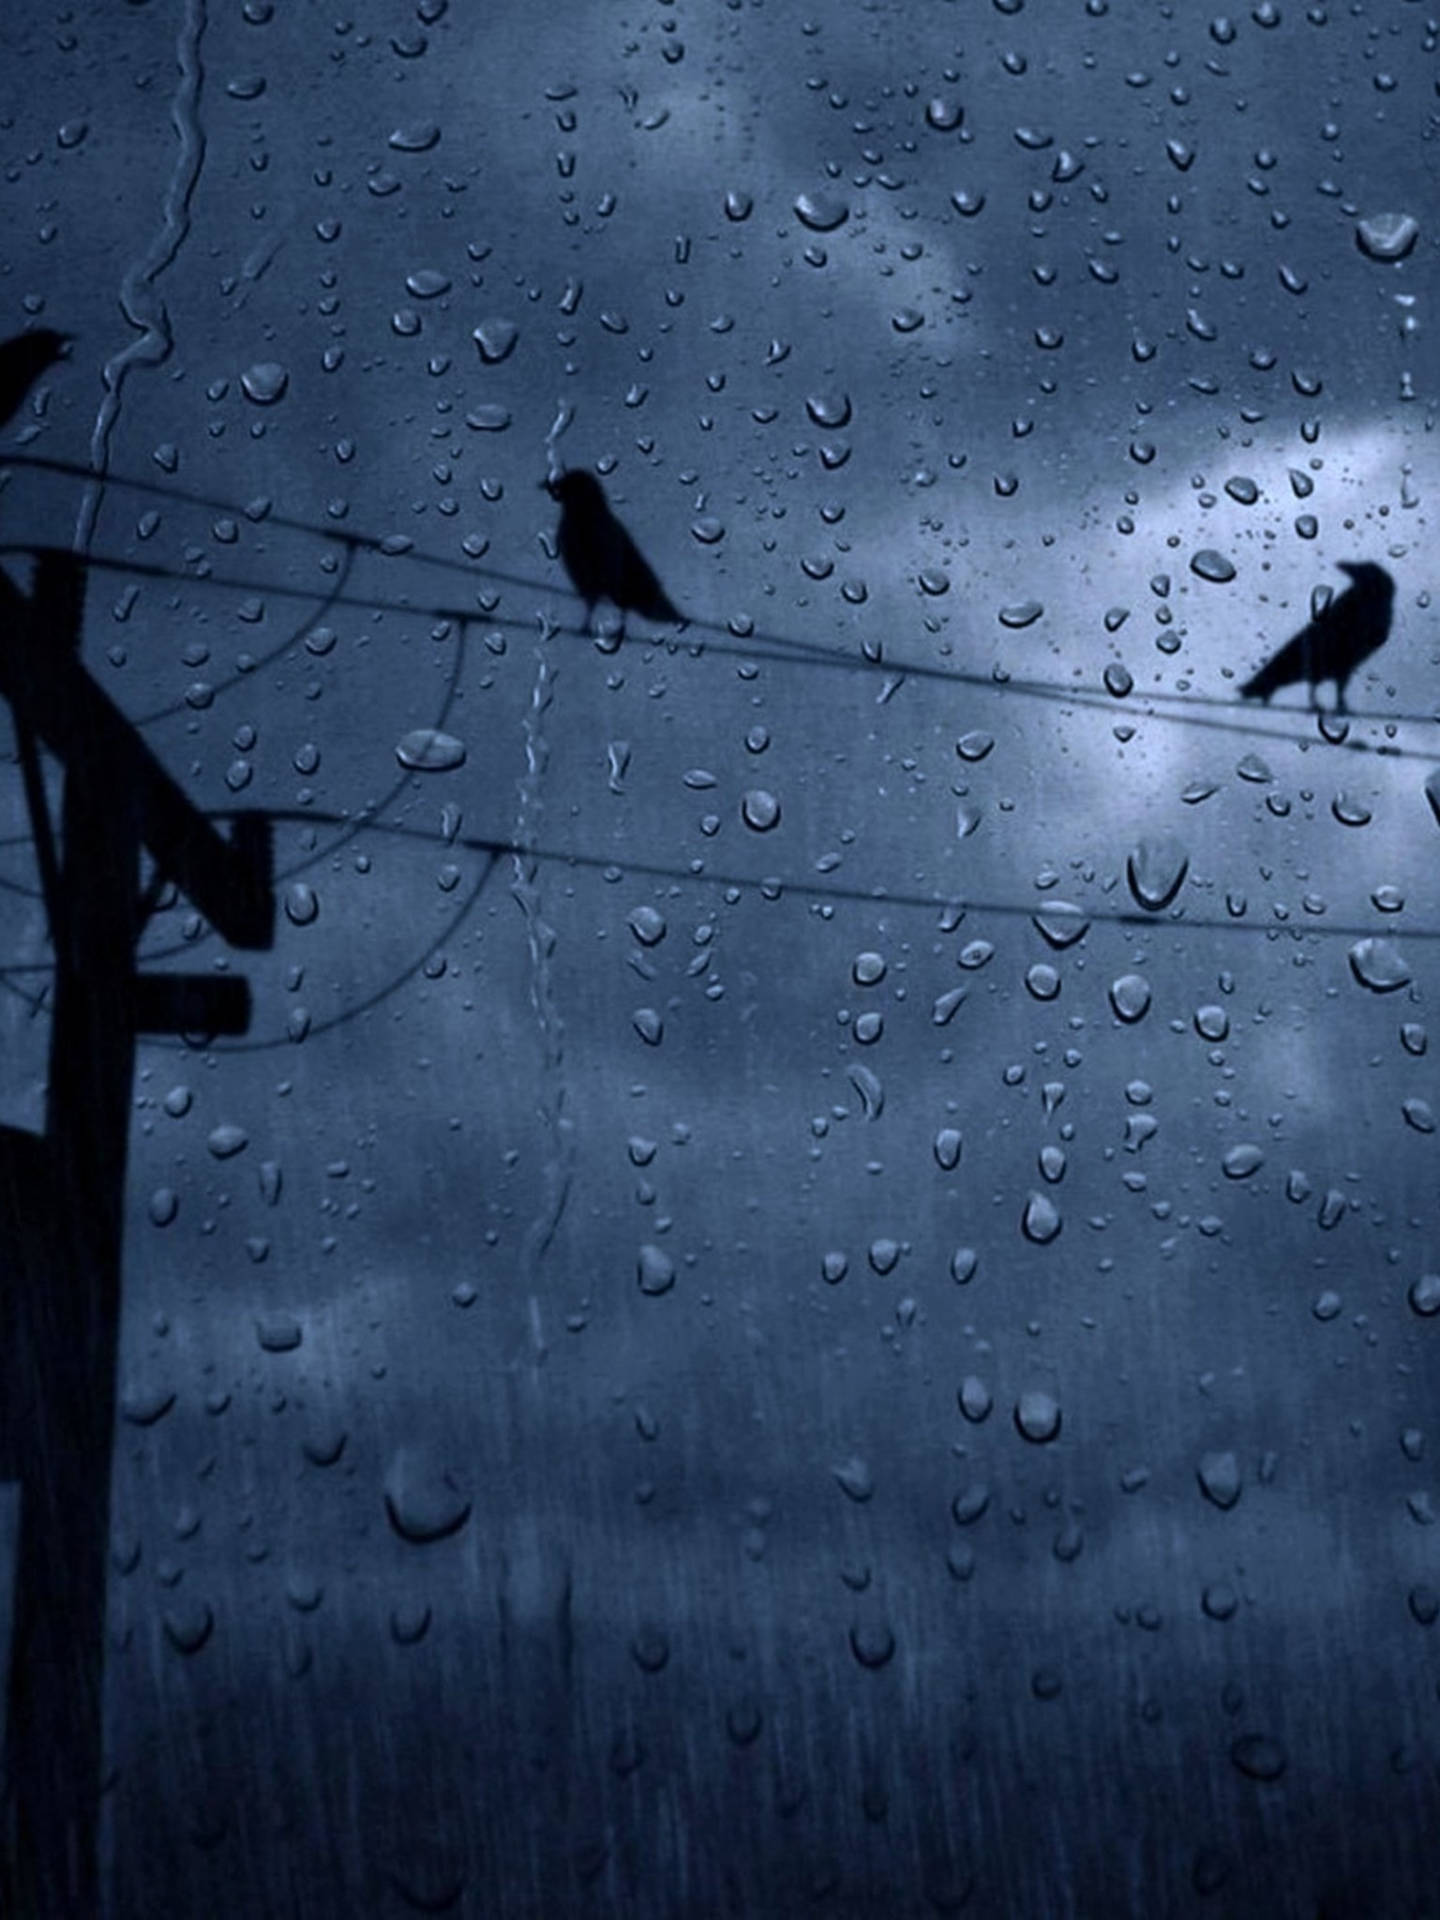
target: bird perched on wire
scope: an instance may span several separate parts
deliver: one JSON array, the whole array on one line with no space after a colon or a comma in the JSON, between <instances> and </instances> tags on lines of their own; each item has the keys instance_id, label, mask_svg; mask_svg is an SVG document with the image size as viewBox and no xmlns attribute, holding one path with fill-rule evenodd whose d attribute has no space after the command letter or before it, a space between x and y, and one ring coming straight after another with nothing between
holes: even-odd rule
<instances>
[{"instance_id":1,"label":"bird perched on wire","mask_svg":"<svg viewBox=\"0 0 1440 1920\"><path fill-rule=\"evenodd\" d=\"M1345 712L1346 685L1358 666L1383 645L1390 631L1395 583L1388 571L1374 562L1338 563L1353 583L1320 611L1254 674L1240 689L1242 697L1267 701L1279 688L1304 682L1309 685L1311 705L1316 706L1319 683L1333 679L1337 690L1337 712Z\"/></svg>"},{"instance_id":2,"label":"bird perched on wire","mask_svg":"<svg viewBox=\"0 0 1440 1920\"><path fill-rule=\"evenodd\" d=\"M19 411L30 388L55 362L67 356L71 337L49 328L41 328L18 335L0 343L0 427L7 426Z\"/></svg>"},{"instance_id":3,"label":"bird perched on wire","mask_svg":"<svg viewBox=\"0 0 1440 1920\"><path fill-rule=\"evenodd\" d=\"M652 621L685 625L685 617L675 606L626 529L611 509L599 479L583 469L569 469L553 475L541 483L563 509L556 533L556 550L574 589L585 605L587 629L599 601L608 600L621 615L622 631L625 614L633 611Z\"/></svg>"}]
</instances>

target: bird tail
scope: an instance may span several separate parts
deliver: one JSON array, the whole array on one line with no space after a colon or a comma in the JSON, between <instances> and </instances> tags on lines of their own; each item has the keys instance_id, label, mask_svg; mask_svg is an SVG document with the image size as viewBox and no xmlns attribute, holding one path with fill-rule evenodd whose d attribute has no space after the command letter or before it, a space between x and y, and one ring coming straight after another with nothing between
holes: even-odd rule
<instances>
[{"instance_id":1,"label":"bird tail","mask_svg":"<svg viewBox=\"0 0 1440 1920\"><path fill-rule=\"evenodd\" d=\"M657 583L653 592L647 593L641 601L637 601L635 608L644 618L658 623L667 622L682 626L688 624L686 617L673 603L666 592Z\"/></svg>"},{"instance_id":2,"label":"bird tail","mask_svg":"<svg viewBox=\"0 0 1440 1920\"><path fill-rule=\"evenodd\" d=\"M1241 698L1268 701L1271 696L1283 683L1282 677L1276 670L1276 662L1272 660L1265 664L1240 687Z\"/></svg>"},{"instance_id":3,"label":"bird tail","mask_svg":"<svg viewBox=\"0 0 1440 1920\"><path fill-rule=\"evenodd\" d=\"M1242 698L1266 701L1279 689L1307 677L1308 655L1308 636L1302 633L1282 647L1243 684L1240 690Z\"/></svg>"}]
</instances>

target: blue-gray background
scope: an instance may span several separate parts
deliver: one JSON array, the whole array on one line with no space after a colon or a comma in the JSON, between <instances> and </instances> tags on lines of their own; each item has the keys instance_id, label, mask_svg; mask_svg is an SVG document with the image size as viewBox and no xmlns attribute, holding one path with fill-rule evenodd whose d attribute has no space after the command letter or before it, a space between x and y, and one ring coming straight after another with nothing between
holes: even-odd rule
<instances>
[{"instance_id":1,"label":"blue-gray background","mask_svg":"<svg viewBox=\"0 0 1440 1920\"><path fill-rule=\"evenodd\" d=\"M276 809L281 926L273 953L230 955L177 898L149 927L146 964L244 973L256 1013L244 1041L142 1043L135 1093L106 1690L106 1858L115 1915L874 1915L1435 1914L1439 1760L1433 1480L1440 1327L1422 1277L1440 1265L1426 1005L1437 967L1434 566L1437 21L1406 0L1209 10L1131 0L815 5L176 0L22 6L2 26L0 332L42 319L77 337L6 440L108 480L7 466L4 536L91 553L86 664L201 806ZM555 554L547 467L593 468L690 625L591 637ZM1394 574L1394 632L1351 684L1348 734L1324 739L1298 689L1242 707L1236 688L1358 559ZM3 1119L38 1124L45 1071L45 931L17 766L4 761ZM1369 258L1357 223L1409 213L1421 228L1406 259ZM425 727L462 744L462 765L410 772L395 749ZM1062 899L1082 910L1084 937L1055 947L1031 917ZM1131 880L1184 867L1171 904L1147 913ZM1138 974L1149 1010L1119 1018L1111 985Z\"/></svg>"}]
</instances>

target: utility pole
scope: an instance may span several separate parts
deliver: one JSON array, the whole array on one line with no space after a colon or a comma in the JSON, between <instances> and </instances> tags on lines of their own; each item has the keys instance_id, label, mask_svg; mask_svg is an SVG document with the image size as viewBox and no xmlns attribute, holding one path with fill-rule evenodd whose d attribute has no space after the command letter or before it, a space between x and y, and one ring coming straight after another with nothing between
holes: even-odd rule
<instances>
[{"instance_id":1,"label":"utility pole","mask_svg":"<svg viewBox=\"0 0 1440 1920\"><path fill-rule=\"evenodd\" d=\"M136 949L161 883L170 879L233 947L264 950L274 942L270 821L261 813L240 814L228 841L185 795L79 660L85 589L84 560L66 551L40 551L28 598L0 570L0 696L10 703L55 960L45 1133L0 1127L0 1484L0 1548L14 1540L0 1912L19 1920L93 1920L104 1908L97 1840L102 1768L106 1577L128 1143L137 1034L148 1032L218 1035L248 1030L251 994L244 979L136 972ZM50 817L39 760L43 746L65 774L59 835ZM141 893L141 849L153 857L157 883Z\"/></svg>"}]
</instances>

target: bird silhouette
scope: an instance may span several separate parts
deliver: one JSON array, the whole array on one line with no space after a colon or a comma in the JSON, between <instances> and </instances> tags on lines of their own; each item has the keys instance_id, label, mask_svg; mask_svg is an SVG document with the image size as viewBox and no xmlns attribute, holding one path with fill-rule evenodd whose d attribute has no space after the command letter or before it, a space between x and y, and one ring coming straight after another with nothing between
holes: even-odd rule
<instances>
[{"instance_id":1,"label":"bird silhouette","mask_svg":"<svg viewBox=\"0 0 1440 1920\"><path fill-rule=\"evenodd\" d=\"M686 624L627 530L610 508L601 482L587 471L570 468L541 483L562 508L556 535L557 552L573 587L585 604L587 628L600 601L608 600L621 615L622 629L626 613L634 611L650 621Z\"/></svg>"},{"instance_id":2,"label":"bird silhouette","mask_svg":"<svg viewBox=\"0 0 1440 1920\"><path fill-rule=\"evenodd\" d=\"M0 343L0 427L7 426L19 411L31 386L56 361L66 356L71 338L48 327L20 334Z\"/></svg>"},{"instance_id":3,"label":"bird silhouette","mask_svg":"<svg viewBox=\"0 0 1440 1920\"><path fill-rule=\"evenodd\" d=\"M1390 630L1395 583L1388 571L1374 562L1338 563L1353 583L1319 612L1256 671L1240 690L1242 697L1267 701L1278 688L1308 682L1312 707L1318 705L1317 688L1324 680L1336 682L1338 712L1345 712L1346 685L1357 667L1384 644Z\"/></svg>"}]
</instances>

